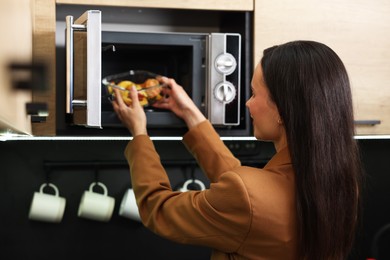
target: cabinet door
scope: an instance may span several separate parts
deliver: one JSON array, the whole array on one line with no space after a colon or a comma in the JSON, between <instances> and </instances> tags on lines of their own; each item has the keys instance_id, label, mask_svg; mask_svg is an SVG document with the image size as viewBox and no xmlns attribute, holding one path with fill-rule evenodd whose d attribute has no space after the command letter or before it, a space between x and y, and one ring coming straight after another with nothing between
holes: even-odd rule
<instances>
[{"instance_id":1,"label":"cabinet door","mask_svg":"<svg viewBox=\"0 0 390 260\"><path fill-rule=\"evenodd\" d=\"M32 54L31 19L31 15L29 5L29 0L14 1L12 0L2 0L0 3L0 32L2 36L0 52L0 132L11 132L27 134L31 134L31 127L30 118L26 113L26 103L31 102L31 92L26 90L20 90L14 89L11 83L10 72L7 67L12 63L31 63Z\"/></svg>"},{"instance_id":2,"label":"cabinet door","mask_svg":"<svg viewBox=\"0 0 390 260\"><path fill-rule=\"evenodd\" d=\"M262 55L262 50L270 46L294 40L313 40L323 42L333 49L342 59L348 71L352 86L357 134L390 134L390 14L390 2L386 0L367 1L361 0L351 0L339 1L335 0L321 1L302 0L298 1L277 1L255 0L255 61L258 62Z\"/></svg>"}]
</instances>

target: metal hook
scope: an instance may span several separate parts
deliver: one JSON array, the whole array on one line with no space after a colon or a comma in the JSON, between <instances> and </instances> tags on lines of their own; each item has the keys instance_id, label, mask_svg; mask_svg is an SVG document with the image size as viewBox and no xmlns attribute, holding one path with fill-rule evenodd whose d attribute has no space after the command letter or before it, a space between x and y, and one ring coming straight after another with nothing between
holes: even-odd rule
<instances>
[{"instance_id":1,"label":"metal hook","mask_svg":"<svg viewBox=\"0 0 390 260\"><path fill-rule=\"evenodd\" d=\"M191 167L191 175L192 183L196 182L195 181L195 167Z\"/></svg>"},{"instance_id":2,"label":"metal hook","mask_svg":"<svg viewBox=\"0 0 390 260\"><path fill-rule=\"evenodd\" d=\"M94 167L95 165L94 169L95 181L97 184L99 181L98 174L99 176L99 164L95 164Z\"/></svg>"},{"instance_id":3,"label":"metal hook","mask_svg":"<svg viewBox=\"0 0 390 260\"><path fill-rule=\"evenodd\" d=\"M116 51L115 45L108 45L104 47L102 47L102 51L106 51L111 49L113 53L114 52Z\"/></svg>"},{"instance_id":4,"label":"metal hook","mask_svg":"<svg viewBox=\"0 0 390 260\"><path fill-rule=\"evenodd\" d=\"M45 173L46 177L45 175L46 179L46 183L49 184L50 182L50 176L51 170L50 166L45 165L44 168Z\"/></svg>"}]
</instances>

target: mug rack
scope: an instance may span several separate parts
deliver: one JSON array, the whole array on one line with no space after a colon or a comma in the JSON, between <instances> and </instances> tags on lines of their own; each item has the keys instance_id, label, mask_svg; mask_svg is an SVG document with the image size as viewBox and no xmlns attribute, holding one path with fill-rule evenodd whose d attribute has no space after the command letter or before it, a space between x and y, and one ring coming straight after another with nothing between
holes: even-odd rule
<instances>
[{"instance_id":1,"label":"mug rack","mask_svg":"<svg viewBox=\"0 0 390 260\"><path fill-rule=\"evenodd\" d=\"M72 170L73 169L102 169L125 168L129 167L127 161L120 160L118 161L44 161L43 164L44 170L47 172L60 169L64 169L64 168ZM167 167L182 166L196 166L197 162L194 160L184 160L176 161L172 160L172 161L167 160L162 162L163 166Z\"/></svg>"},{"instance_id":2,"label":"mug rack","mask_svg":"<svg viewBox=\"0 0 390 260\"><path fill-rule=\"evenodd\" d=\"M43 167L46 174L46 182L50 184L50 176L53 171L64 170L70 171L73 170L79 170L94 171L95 175L95 182L99 181L98 175L100 170L115 169L128 169L128 165L127 161L123 160L100 161L96 160L90 161L43 161ZM195 180L195 170L198 166L197 160L191 159L193 160L166 160L162 161L162 165L167 168L171 167L175 167L180 168L183 175L184 180L191 179ZM265 165L261 161L249 159L245 160L241 160L242 165L258 167L262 167ZM183 183L179 183L173 187L176 190ZM187 170L190 169L189 177Z\"/></svg>"},{"instance_id":3,"label":"mug rack","mask_svg":"<svg viewBox=\"0 0 390 260\"><path fill-rule=\"evenodd\" d=\"M74 170L86 169L90 170L93 169L97 170L104 169L114 169L127 168L129 167L127 161L122 160L104 161L96 161L44 161L43 165L45 172L49 173L55 170L61 169ZM198 165L196 160L165 160L161 162L164 167L197 167ZM257 160L241 160L241 164L249 166L257 166L262 163Z\"/></svg>"},{"instance_id":4,"label":"mug rack","mask_svg":"<svg viewBox=\"0 0 390 260\"><path fill-rule=\"evenodd\" d=\"M98 174L100 170L109 169L128 169L128 165L127 161L122 160L104 161L98 161L93 160L91 161L44 161L43 164L44 171L46 174L46 182L50 184L50 176L53 171L64 170L69 170L67 171L76 170L86 170L95 172L95 180L98 181ZM183 169L191 168L193 172L198 163L194 160L166 160L162 163L164 167L179 167Z\"/></svg>"}]
</instances>

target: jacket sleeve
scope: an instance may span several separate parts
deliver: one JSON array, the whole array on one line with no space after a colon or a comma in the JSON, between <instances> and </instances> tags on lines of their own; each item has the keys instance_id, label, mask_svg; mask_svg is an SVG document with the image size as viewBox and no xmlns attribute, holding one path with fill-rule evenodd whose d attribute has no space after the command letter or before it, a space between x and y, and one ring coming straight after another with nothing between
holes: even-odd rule
<instances>
[{"instance_id":1,"label":"jacket sleeve","mask_svg":"<svg viewBox=\"0 0 390 260\"><path fill-rule=\"evenodd\" d=\"M211 125L207 120L199 124L184 135L183 141L187 148L193 155L197 159L198 163L211 182L216 182L221 174L227 171L235 168L241 165L240 161L233 155L220 138L213 127Z\"/></svg>"},{"instance_id":2,"label":"jacket sleeve","mask_svg":"<svg viewBox=\"0 0 390 260\"><path fill-rule=\"evenodd\" d=\"M202 191L177 192L172 190L167 176L152 142L147 135L135 137L128 145L125 151L125 155L129 163L132 183L136 198L141 218L144 224L154 232L164 237L177 242L211 247L226 252L233 252L237 250L245 239L249 230L251 219L251 209L247 192L241 177L232 170L221 173L218 180L211 184L210 189Z\"/></svg>"}]
</instances>

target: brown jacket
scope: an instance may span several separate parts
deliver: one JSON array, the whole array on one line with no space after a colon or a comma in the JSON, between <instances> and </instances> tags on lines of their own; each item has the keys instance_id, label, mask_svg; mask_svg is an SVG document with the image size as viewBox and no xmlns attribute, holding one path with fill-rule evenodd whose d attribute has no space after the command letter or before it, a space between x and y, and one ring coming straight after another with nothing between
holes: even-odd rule
<instances>
[{"instance_id":1,"label":"brown jacket","mask_svg":"<svg viewBox=\"0 0 390 260\"><path fill-rule=\"evenodd\" d=\"M210 188L203 191L195 191L183 192L172 191L169 180L151 140L145 135L135 137L126 148L125 154L130 166L132 184L143 223L154 232L164 237L180 243L206 246L214 249L211 259L296 259L297 239L294 174L287 148L280 151L273 157L263 169L241 166L240 162L234 157L221 140L209 122L205 121L193 128L184 136L183 140L189 150L194 156L210 181Z\"/></svg>"}]
</instances>

